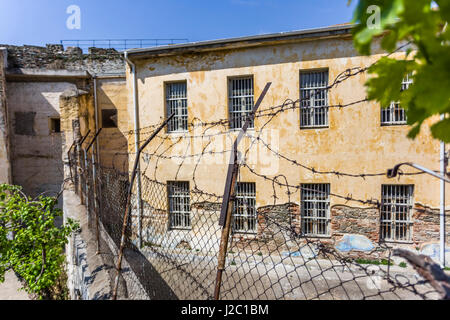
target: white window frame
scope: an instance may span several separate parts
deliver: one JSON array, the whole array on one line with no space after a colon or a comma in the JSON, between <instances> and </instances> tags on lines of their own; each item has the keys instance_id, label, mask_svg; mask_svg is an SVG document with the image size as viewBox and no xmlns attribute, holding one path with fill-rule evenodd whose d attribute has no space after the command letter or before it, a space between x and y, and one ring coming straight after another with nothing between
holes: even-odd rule
<instances>
[{"instance_id":1,"label":"white window frame","mask_svg":"<svg viewBox=\"0 0 450 320\"><path fill-rule=\"evenodd\" d=\"M191 225L192 223L190 213L191 212L190 199L190 191L189 182L183 181L169 181L167 184L168 201L169 219L169 225L170 229L178 229L189 230L193 227Z\"/></svg>"},{"instance_id":2,"label":"white window frame","mask_svg":"<svg viewBox=\"0 0 450 320\"><path fill-rule=\"evenodd\" d=\"M188 109L187 86L187 81L178 81L176 82L169 82L165 83L166 101L166 113L168 118L175 111L175 116L171 119L167 125L167 133L188 132Z\"/></svg>"},{"instance_id":3,"label":"white window frame","mask_svg":"<svg viewBox=\"0 0 450 320\"><path fill-rule=\"evenodd\" d=\"M381 125L385 126L398 125L403 125L407 124L407 118L405 109L401 107L399 102L391 102L390 106L386 108L381 108ZM402 80L402 84L401 91L408 90L411 84L413 83L412 74L407 74L405 78Z\"/></svg>"},{"instance_id":4,"label":"white window frame","mask_svg":"<svg viewBox=\"0 0 450 320\"><path fill-rule=\"evenodd\" d=\"M319 184L301 184L301 214L302 234L303 236L322 237L330 237L330 191L331 187L330 184L324 183Z\"/></svg>"},{"instance_id":5,"label":"white window frame","mask_svg":"<svg viewBox=\"0 0 450 320\"><path fill-rule=\"evenodd\" d=\"M325 128L329 127L329 92L328 88L329 78L329 69L322 69L320 70L304 70L300 71L300 128Z\"/></svg>"},{"instance_id":6,"label":"white window frame","mask_svg":"<svg viewBox=\"0 0 450 320\"><path fill-rule=\"evenodd\" d=\"M251 75L249 76L230 77L228 80L228 97L230 129L234 130L238 130L242 128L245 123L246 119L251 113L254 107L254 77ZM251 120L248 128L253 130L254 126L254 120Z\"/></svg>"},{"instance_id":7,"label":"white window frame","mask_svg":"<svg viewBox=\"0 0 450 320\"><path fill-rule=\"evenodd\" d=\"M384 241L405 242L410 242L412 239L412 227L411 214L413 205L414 185L382 185L382 200L380 214L380 239Z\"/></svg>"},{"instance_id":8,"label":"white window frame","mask_svg":"<svg viewBox=\"0 0 450 320\"><path fill-rule=\"evenodd\" d=\"M238 182L236 186L235 199L233 205L233 234L257 234L257 219L256 196L256 183Z\"/></svg>"}]
</instances>

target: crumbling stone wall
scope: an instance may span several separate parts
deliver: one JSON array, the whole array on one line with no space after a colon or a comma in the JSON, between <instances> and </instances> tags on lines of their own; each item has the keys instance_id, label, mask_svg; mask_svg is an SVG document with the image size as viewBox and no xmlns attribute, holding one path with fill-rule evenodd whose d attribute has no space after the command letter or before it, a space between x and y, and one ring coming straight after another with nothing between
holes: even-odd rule
<instances>
[{"instance_id":1,"label":"crumbling stone wall","mask_svg":"<svg viewBox=\"0 0 450 320\"><path fill-rule=\"evenodd\" d=\"M125 68L124 61L121 54L114 49L110 49L90 48L88 54L84 54L80 48L68 47L65 51L63 45L47 45L47 47L31 46L20 46L0 45L6 47L8 51L8 63L9 69L41 69L58 70L81 71L88 71L91 75L100 74L110 74L125 73Z\"/></svg>"},{"instance_id":2,"label":"crumbling stone wall","mask_svg":"<svg viewBox=\"0 0 450 320\"><path fill-rule=\"evenodd\" d=\"M355 208L342 205L331 207L331 227L333 236L341 236L345 234L358 234L366 237L376 244L379 240L380 220L380 214L378 208Z\"/></svg>"},{"instance_id":3,"label":"crumbling stone wall","mask_svg":"<svg viewBox=\"0 0 450 320\"><path fill-rule=\"evenodd\" d=\"M380 210L376 207L361 208L342 205L335 205L330 210L330 235L323 237L303 237L301 231L301 219L300 206L295 203L287 203L274 206L267 206L258 208L257 219L257 234L253 235L234 234L233 238L232 249L259 252L264 254L272 252L287 255L303 255L310 256L311 244L319 244L329 246L335 251L344 256L351 258L357 258L377 260L388 258L389 252L385 243L380 240ZM440 225L438 209L431 209L416 203L411 212L413 223L411 227L412 240L406 243L402 242L389 242L388 247L400 247L415 251L420 249L423 254L434 254L433 258L437 260L435 247L438 246ZM450 230L450 216L447 212L446 225L446 230ZM450 231L446 234L448 246L450 244Z\"/></svg>"},{"instance_id":4,"label":"crumbling stone wall","mask_svg":"<svg viewBox=\"0 0 450 320\"><path fill-rule=\"evenodd\" d=\"M413 211L412 216L414 223L412 230L413 241L417 246L424 243L437 242L440 237L440 211L437 209L432 209L428 207L424 206L420 204L416 204ZM446 213L446 242L450 245L450 213L448 210Z\"/></svg>"}]
</instances>

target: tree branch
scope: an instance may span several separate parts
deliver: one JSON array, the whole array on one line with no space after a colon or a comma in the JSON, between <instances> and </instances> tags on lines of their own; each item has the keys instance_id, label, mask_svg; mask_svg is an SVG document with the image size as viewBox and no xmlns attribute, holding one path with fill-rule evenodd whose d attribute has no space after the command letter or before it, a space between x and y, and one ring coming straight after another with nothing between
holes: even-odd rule
<instances>
[{"instance_id":1,"label":"tree branch","mask_svg":"<svg viewBox=\"0 0 450 320\"><path fill-rule=\"evenodd\" d=\"M407 250L401 249L395 249L393 253L396 256L402 257L408 261L414 268L425 280L429 281L432 287L441 295L441 299L446 300L450 300L450 277L441 269L440 265L436 264L430 257L423 255L418 255L414 253Z\"/></svg>"}]
</instances>

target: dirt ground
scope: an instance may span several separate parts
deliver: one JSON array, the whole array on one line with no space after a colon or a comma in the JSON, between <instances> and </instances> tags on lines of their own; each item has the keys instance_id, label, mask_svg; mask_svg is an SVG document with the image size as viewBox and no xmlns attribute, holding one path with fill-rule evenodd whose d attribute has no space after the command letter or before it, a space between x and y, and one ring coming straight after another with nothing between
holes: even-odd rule
<instances>
[{"instance_id":1,"label":"dirt ground","mask_svg":"<svg viewBox=\"0 0 450 320\"><path fill-rule=\"evenodd\" d=\"M0 285L0 300L30 300L29 296L28 295L25 291L18 291L21 287L21 285L14 272L10 271L5 275L5 282L1 284Z\"/></svg>"}]
</instances>

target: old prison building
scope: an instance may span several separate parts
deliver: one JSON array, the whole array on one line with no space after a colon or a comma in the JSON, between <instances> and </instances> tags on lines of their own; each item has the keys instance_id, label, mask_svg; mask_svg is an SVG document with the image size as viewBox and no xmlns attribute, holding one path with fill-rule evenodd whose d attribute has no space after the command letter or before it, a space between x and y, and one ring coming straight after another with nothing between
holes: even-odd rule
<instances>
[{"instance_id":1,"label":"old prison building","mask_svg":"<svg viewBox=\"0 0 450 320\"><path fill-rule=\"evenodd\" d=\"M241 158L234 209L233 232L235 245L266 241L268 252L278 236L283 243L289 232L331 244L343 253L359 255L372 254L381 255L373 250L380 243L436 254L439 241L439 179L405 167L399 177L390 180L386 175L387 170L402 162L415 162L433 170L439 170L439 141L432 139L428 126L437 119L430 119L415 140L407 139L406 112L395 102L385 108L375 102L367 102L364 84L369 76L367 72L359 72L387 54L375 46L372 56L360 56L354 48L349 24L329 28L130 50L126 52L129 119L136 119L128 129L141 128L140 140L145 141L151 131L171 114L175 114L161 134L147 147L141 160L142 181L156 181L164 185L161 189L164 195L158 202L143 193L142 213L134 211L134 221L141 219L139 235L144 243L161 245L161 237L172 237L171 245L185 245L193 249L205 247L195 236L205 228L205 219L211 219L211 236L220 234L217 224L220 212L221 199L209 200L199 194L223 195L232 144L267 83L272 84L239 147ZM130 167L133 163L136 147L130 138ZM288 242L282 252L297 251ZM413 81L408 76L402 85L405 90ZM405 52L397 52L393 56L401 58Z\"/></svg>"},{"instance_id":2,"label":"old prison building","mask_svg":"<svg viewBox=\"0 0 450 320\"><path fill-rule=\"evenodd\" d=\"M62 183L71 177L68 151L87 134L90 142L99 128L103 129L91 152L95 152L100 166L123 172L121 176L102 180L102 222L112 211L107 206L122 201L116 194L105 195L116 187L126 191L137 150L162 122L174 115L165 127L145 149L139 163L138 186L133 188L132 233L140 247L188 248L194 252L206 251L215 256L219 246L221 230L218 224L233 144L256 102L261 98L261 103L239 146L239 170L233 203L232 248L258 248L256 253L303 254L298 244L301 239L309 239L332 246L343 254L359 257L385 258L379 245L401 246L439 258L439 179L402 166L402 174L392 180L387 177L387 170L402 162L417 163L432 170L439 170L440 142L432 138L429 127L436 119L428 119L415 141L407 138L409 130L405 110L395 101L389 107L366 101L365 83L370 75L364 70L386 54L376 43L371 56L360 56L353 46L350 24L331 27L283 33L128 50L123 54L108 50L93 49L88 55L76 49L64 50L61 46L42 48L5 46L0 53L0 181L22 185L26 192L34 196L47 191L57 194ZM413 82L413 76L404 78L402 89L406 90ZM111 225L118 230L122 212L118 212ZM402 58L406 53L399 51L392 56ZM447 217L446 238L448 243L449 221ZM450 203L448 191L445 203ZM269 82L269 90L262 93Z\"/></svg>"}]
</instances>

